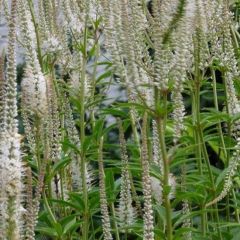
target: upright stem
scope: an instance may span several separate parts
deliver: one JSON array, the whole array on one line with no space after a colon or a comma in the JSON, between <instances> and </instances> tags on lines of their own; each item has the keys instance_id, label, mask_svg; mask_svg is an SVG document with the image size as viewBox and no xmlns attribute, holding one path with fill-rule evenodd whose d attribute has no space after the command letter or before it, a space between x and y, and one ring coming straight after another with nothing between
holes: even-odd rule
<instances>
[{"instance_id":1,"label":"upright stem","mask_svg":"<svg viewBox=\"0 0 240 240\"><path fill-rule=\"evenodd\" d=\"M196 153L198 168L200 176L201 175L203 174L202 163L201 149L200 138L197 129L200 124L200 84L196 82L195 87L193 93L193 101L192 110L193 122L195 131L194 131L196 146Z\"/></svg>"},{"instance_id":2,"label":"upright stem","mask_svg":"<svg viewBox=\"0 0 240 240\"><path fill-rule=\"evenodd\" d=\"M202 145L203 157L204 155L205 162L207 166L208 171L211 184L212 192L215 200L216 196L217 197L216 193L216 189L214 180L212 172L209 158L206 146L204 140L203 136L203 132L201 128L199 130L201 143ZM214 204L216 223L217 221L217 230L218 236L221 240L222 238L221 232L219 227L220 225L219 215L218 212L218 208L217 204Z\"/></svg>"},{"instance_id":3,"label":"upright stem","mask_svg":"<svg viewBox=\"0 0 240 240\"><path fill-rule=\"evenodd\" d=\"M130 117L131 125L133 133L134 141L138 150L139 155L141 155L141 151L140 144L139 135L137 129L136 120L134 114L134 108L132 109L130 109ZM134 187L133 177L130 171L129 174L130 182L132 190L133 198L136 203L136 207L139 214L142 214L142 210L140 201L139 200L135 186Z\"/></svg>"},{"instance_id":4,"label":"upright stem","mask_svg":"<svg viewBox=\"0 0 240 240\"><path fill-rule=\"evenodd\" d=\"M222 128L221 123L222 122L218 121L217 128L220 137L221 147L224 155L225 161L225 163L224 163L227 167L229 160L228 158L229 156L226 150L226 146L224 140ZM218 103L217 88L216 75L214 70L212 68L211 70L213 81L213 86L214 102L215 108L218 112L219 110ZM230 214L229 199L229 195L227 196L226 213L227 217L227 221L230 221Z\"/></svg>"},{"instance_id":5,"label":"upright stem","mask_svg":"<svg viewBox=\"0 0 240 240\"><path fill-rule=\"evenodd\" d=\"M130 117L131 125L133 133L135 143L137 146L139 153L141 152L140 149L140 144L139 135L137 129L136 120L134 114L134 108L130 110Z\"/></svg>"},{"instance_id":6,"label":"upright stem","mask_svg":"<svg viewBox=\"0 0 240 240\"><path fill-rule=\"evenodd\" d=\"M31 16L33 23L36 36L37 44L37 50L39 63L41 67L42 72L43 70L43 65L42 56L40 42L39 30L38 25L36 21L34 13L33 4L31 0L28 0L29 9L30 9Z\"/></svg>"},{"instance_id":7,"label":"upright stem","mask_svg":"<svg viewBox=\"0 0 240 240\"><path fill-rule=\"evenodd\" d=\"M57 221L54 215L50 206L49 205L47 197L45 193L45 191L43 191L43 201L48 212L51 219L54 224L58 223L57 222Z\"/></svg>"},{"instance_id":8,"label":"upright stem","mask_svg":"<svg viewBox=\"0 0 240 240\"><path fill-rule=\"evenodd\" d=\"M235 212L235 217L237 222L240 223L239 212L238 203L237 205L237 200L234 188L232 191L233 198L234 202L233 200L234 204Z\"/></svg>"},{"instance_id":9,"label":"upright stem","mask_svg":"<svg viewBox=\"0 0 240 240\"><path fill-rule=\"evenodd\" d=\"M212 68L211 70L213 81L213 87L214 101L214 105L216 110L219 111L218 103L217 88L216 75L214 70ZM225 144L223 135L222 128L220 121L219 121L217 126L221 142L221 146L224 154L224 156L227 160L227 153Z\"/></svg>"},{"instance_id":10,"label":"upright stem","mask_svg":"<svg viewBox=\"0 0 240 240\"><path fill-rule=\"evenodd\" d=\"M158 128L158 132L161 151L162 155L163 163L163 172L164 170L163 177L163 196L165 207L166 214L167 232L167 240L171 240L173 239L172 226L172 216L171 203L169 197L169 177L170 171L165 140L165 129L167 113L167 92L162 92L162 96L163 106L163 113L159 112L158 113L160 95L158 90L156 88L155 91L155 103L156 111L157 115L156 120Z\"/></svg>"},{"instance_id":11,"label":"upright stem","mask_svg":"<svg viewBox=\"0 0 240 240\"><path fill-rule=\"evenodd\" d=\"M193 100L192 111L194 130L194 135L196 147L196 156L198 167L198 171L200 175L203 175L202 158L201 148L201 144L200 137L198 131L198 127L196 127L200 125L200 83L199 83L195 81L194 89L193 94ZM205 236L206 236L207 228L207 223L206 218L207 220L206 212L204 211L202 211L201 218L201 227L202 235ZM201 207L200 205L201 210L204 210L204 203L202 203Z\"/></svg>"},{"instance_id":12,"label":"upright stem","mask_svg":"<svg viewBox=\"0 0 240 240\"><path fill-rule=\"evenodd\" d=\"M197 141L198 151L200 150L203 154L203 158L207 167L213 195L216 197L216 191L214 179L208 154L206 146L204 139L203 130L201 124L200 109L201 111L200 102L200 89L202 80L202 76L200 68L200 59L201 61L200 52L201 47L200 44L200 40L197 35L195 50L195 57L194 68L195 66L194 82L193 86L194 88L194 92L195 106L192 108L196 110L193 112L194 118L193 116L196 138L197 136ZM218 208L216 204L214 206L215 210L215 214L217 225L217 231L219 239L222 239L221 233L218 226L219 226L219 221ZM202 222L202 232L205 237L206 231L206 216L204 213L201 220ZM197 157L200 157L198 161L202 168L202 163L200 152L196 152L198 153ZM202 204L201 209L203 210L206 208ZM200 173L202 174L202 169L200 169Z\"/></svg>"},{"instance_id":13,"label":"upright stem","mask_svg":"<svg viewBox=\"0 0 240 240\"><path fill-rule=\"evenodd\" d=\"M107 198L106 192L105 181L104 165L103 160L103 146L104 138L103 135L100 139L99 144L98 155L99 175L99 179L100 199L100 203L102 219L103 239L106 240L112 240L113 238L111 232L111 226L109 214Z\"/></svg>"},{"instance_id":14,"label":"upright stem","mask_svg":"<svg viewBox=\"0 0 240 240\"><path fill-rule=\"evenodd\" d=\"M98 66L98 62L100 54L100 47L98 41L98 33L97 35L98 29L95 29L95 33L94 37L95 39L95 49L96 47L95 54L94 63L92 77L92 82L91 101L94 102L95 100L95 95L97 79ZM92 127L94 130L95 124L95 115L94 108L91 108L90 111L91 121Z\"/></svg>"},{"instance_id":15,"label":"upright stem","mask_svg":"<svg viewBox=\"0 0 240 240\"><path fill-rule=\"evenodd\" d=\"M227 87L228 88L225 76L225 72L224 74L223 72L224 88L226 103L226 111L230 116L230 112L228 102L227 103L228 95L227 93L228 91ZM233 199L234 199L234 203L235 215L237 222L240 222L238 206L236 199L235 191L233 187L232 191ZM227 142L227 159L226 166L230 165L229 164L230 158L230 144L229 139ZM228 140L229 138L230 140L232 136L231 129L231 123L229 120L227 123L227 130ZM227 206L229 207L228 204Z\"/></svg>"},{"instance_id":16,"label":"upright stem","mask_svg":"<svg viewBox=\"0 0 240 240\"><path fill-rule=\"evenodd\" d=\"M85 86L86 76L87 56L87 26L85 26L84 35L84 49L83 54L82 71L81 78L80 101L81 105L80 114L80 131L81 151L81 173L82 183L83 199L84 203L83 224L83 240L88 240L89 217L88 206L88 192L86 178L86 160L84 148L85 134L85 103L84 105L85 99Z\"/></svg>"},{"instance_id":17,"label":"upright stem","mask_svg":"<svg viewBox=\"0 0 240 240\"><path fill-rule=\"evenodd\" d=\"M113 217L113 222L116 233L115 234L116 240L120 240L119 231L118 226L116 220L116 216L114 204L112 201L110 208L111 206L111 210Z\"/></svg>"},{"instance_id":18,"label":"upright stem","mask_svg":"<svg viewBox=\"0 0 240 240\"><path fill-rule=\"evenodd\" d=\"M171 209L171 205L169 197L169 192L167 188L169 187L169 174L170 172L169 165L166 148L164 132L164 125L163 121L159 118L157 120L159 128L159 132L160 144L163 160L164 171L163 186L164 184L163 191L163 195L165 206L166 213L167 229L167 238L168 240L172 240L173 239L172 230L172 225L171 214L172 210Z\"/></svg>"}]
</instances>

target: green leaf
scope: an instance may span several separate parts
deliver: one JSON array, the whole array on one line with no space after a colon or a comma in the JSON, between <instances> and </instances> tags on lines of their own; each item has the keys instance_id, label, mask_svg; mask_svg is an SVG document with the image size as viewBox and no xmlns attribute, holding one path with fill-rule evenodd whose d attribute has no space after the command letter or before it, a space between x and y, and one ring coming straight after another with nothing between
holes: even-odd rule
<instances>
[{"instance_id":1,"label":"green leaf","mask_svg":"<svg viewBox=\"0 0 240 240\"><path fill-rule=\"evenodd\" d=\"M73 219L68 219L70 220L64 227L63 233L65 234L72 230L75 226L76 224L76 217L73 217Z\"/></svg>"},{"instance_id":2,"label":"green leaf","mask_svg":"<svg viewBox=\"0 0 240 240\"><path fill-rule=\"evenodd\" d=\"M61 237L63 234L63 229L60 223L56 222L58 223L53 223L54 228L56 231L59 237Z\"/></svg>"},{"instance_id":3,"label":"green leaf","mask_svg":"<svg viewBox=\"0 0 240 240\"><path fill-rule=\"evenodd\" d=\"M58 235L57 231L53 228L47 227L43 227L37 226L35 229L35 231L40 233L43 234L44 234L50 237L57 237Z\"/></svg>"},{"instance_id":4,"label":"green leaf","mask_svg":"<svg viewBox=\"0 0 240 240\"><path fill-rule=\"evenodd\" d=\"M60 159L60 160L55 163L54 164L51 168L50 170L50 174L48 176L46 181L48 182L51 181L51 180L57 173L59 171L65 167L70 163L71 159L65 157L65 158Z\"/></svg>"}]
</instances>

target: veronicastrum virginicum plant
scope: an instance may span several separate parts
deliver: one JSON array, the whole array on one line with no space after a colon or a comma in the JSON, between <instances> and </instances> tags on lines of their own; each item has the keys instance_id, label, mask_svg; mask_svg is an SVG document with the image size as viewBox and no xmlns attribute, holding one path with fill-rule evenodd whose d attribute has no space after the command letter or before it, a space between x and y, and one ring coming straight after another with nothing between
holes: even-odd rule
<instances>
[{"instance_id":1,"label":"veronicastrum virginicum plant","mask_svg":"<svg viewBox=\"0 0 240 240\"><path fill-rule=\"evenodd\" d=\"M172 0L168 1L152 0L89 0L25 0L1 0L1 20L6 21L8 29L8 47L0 53L0 172L1 183L0 198L0 239L106 239L142 239L146 240L163 239L230 239L239 234L239 177L238 173L239 159L239 64L239 1L215 0ZM16 73L16 49L21 49L23 61Z\"/></svg>"}]
</instances>

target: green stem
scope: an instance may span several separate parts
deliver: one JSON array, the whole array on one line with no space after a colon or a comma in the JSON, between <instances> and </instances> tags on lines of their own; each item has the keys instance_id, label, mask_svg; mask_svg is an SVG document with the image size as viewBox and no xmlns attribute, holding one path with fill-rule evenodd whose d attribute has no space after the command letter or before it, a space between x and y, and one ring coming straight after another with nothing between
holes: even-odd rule
<instances>
[{"instance_id":1,"label":"green stem","mask_svg":"<svg viewBox=\"0 0 240 240\"><path fill-rule=\"evenodd\" d=\"M40 38L38 28L39 30L38 25L35 18L33 6L32 4L33 4L31 0L28 0L29 9L30 9L31 16L33 23L36 36L37 44L37 50L39 63L41 67L42 72L43 70L43 66L42 55L41 51Z\"/></svg>"},{"instance_id":2,"label":"green stem","mask_svg":"<svg viewBox=\"0 0 240 240\"><path fill-rule=\"evenodd\" d=\"M166 218L166 222L167 226L166 225L167 236L167 240L171 240L173 239L172 218L172 214L171 203L169 197L169 177L170 171L165 140L165 130L167 111L167 92L163 92L162 94L163 108L163 114L161 114L161 110L159 113L159 96L160 98L159 92L156 88L155 90L155 103L156 111L157 115L156 120L158 128L158 132L161 151L162 155L164 172L163 175L163 197L164 201Z\"/></svg>"},{"instance_id":3,"label":"green stem","mask_svg":"<svg viewBox=\"0 0 240 240\"><path fill-rule=\"evenodd\" d=\"M130 117L131 125L133 133L134 141L137 147L137 149L140 156L141 153L140 144L139 135L137 131L136 121L133 113L134 109L130 110ZM139 200L135 186L134 187L133 177L131 173L131 171L129 171L129 175L130 181L133 197L133 199L136 203L136 207L139 214L142 214L142 209L141 204Z\"/></svg>"},{"instance_id":4,"label":"green stem","mask_svg":"<svg viewBox=\"0 0 240 240\"><path fill-rule=\"evenodd\" d=\"M201 125L200 108L200 91L201 79L202 79L200 70L199 65L199 61L198 59L195 63L195 99L196 109L195 113L196 117L196 121L195 126L197 138L198 140L197 145L199 145L201 149L203 156L203 158L207 167L208 172L210 181L211 183L212 192L214 196L215 199L216 195L216 189L214 179L208 154L206 146L204 139L203 130ZM217 223L217 228L218 236L221 240L222 238L221 233L219 227L219 220L218 209L217 204L214 205L215 211L215 216ZM206 233L206 225L205 216L202 216L202 229L204 236ZM201 206L203 211L205 207L206 206ZM196 58L199 59L201 58Z\"/></svg>"},{"instance_id":5,"label":"green stem","mask_svg":"<svg viewBox=\"0 0 240 240\"><path fill-rule=\"evenodd\" d=\"M201 50L201 31L197 29L196 34L194 52L195 50L194 71L194 82L195 104L196 109L194 113L195 115L195 120L194 124L197 138L197 145L199 145L201 149L202 155L203 153L203 158L207 167L208 172L212 190L213 196L216 197L216 191L214 179L208 154L206 146L204 139L203 130L201 125L200 108L201 108L200 103L200 91L202 80L202 76L200 68L201 56L200 52ZM217 231L219 239L223 239L219 228L219 221L218 208L216 203L214 206L215 212L215 216L217 224ZM206 220L205 215L202 215L202 232L205 237L206 232L207 224ZM202 210L205 210L205 206L201 205Z\"/></svg>"},{"instance_id":6,"label":"green stem","mask_svg":"<svg viewBox=\"0 0 240 240\"><path fill-rule=\"evenodd\" d=\"M232 192L234 205L235 215L237 222L240 223L239 212L237 201L234 188L233 187ZM227 85L225 77L223 78L224 82L224 88L226 103L226 111L230 116L230 113L227 98L228 100L228 96L227 94L228 90L227 89ZM230 146L229 148L230 143L231 142L227 141L227 145L228 145L226 149L227 149L227 157L226 166L230 165L229 164L230 158ZM227 126L228 132L227 131L228 136L228 139L231 139L231 122L229 121L227 122L228 128ZM226 206L229 208L229 205ZM224 76L224 73L223 74Z\"/></svg>"},{"instance_id":7,"label":"green stem","mask_svg":"<svg viewBox=\"0 0 240 240\"><path fill-rule=\"evenodd\" d=\"M203 156L204 161L205 159L205 164L206 164L209 176L209 177L211 184L212 192L215 199L216 197L216 189L213 174L211 168L211 166L207 150L206 145L204 140L203 131L200 123L201 122L197 122L197 124L196 129L197 129L200 141L200 145L202 150ZM217 204L214 205L215 212L215 216L217 224L217 228L218 236L221 240L222 238L222 236L219 228L220 224L219 220L218 209ZM199 121L200 121L200 118L198 116ZM200 112L198 114L200 117ZM205 222L204 224L206 224Z\"/></svg>"},{"instance_id":8,"label":"green stem","mask_svg":"<svg viewBox=\"0 0 240 240\"><path fill-rule=\"evenodd\" d=\"M237 205L237 200L236 196L235 191L236 190L232 189L233 200L234 204L235 212L236 221L239 223L240 223L239 212L238 203Z\"/></svg>"},{"instance_id":9,"label":"green stem","mask_svg":"<svg viewBox=\"0 0 240 240\"><path fill-rule=\"evenodd\" d=\"M212 68L211 70L213 81L213 86L214 102L215 108L218 112L219 111L218 104L217 86L216 77L216 76L215 72ZM225 159L227 159L227 153L225 144L223 135L222 128L220 121L218 121L218 127L217 125L219 135L220 137L221 144Z\"/></svg>"},{"instance_id":10,"label":"green stem","mask_svg":"<svg viewBox=\"0 0 240 240\"><path fill-rule=\"evenodd\" d=\"M218 211L218 206L216 202L213 207L215 211L214 211L216 222L217 227L216 227L215 231L216 229L218 234L219 239L223 240L222 239L222 235L220 229L220 221ZM212 186L212 191L214 199L217 197L216 190L214 182L212 173L210 168L210 164L209 160L208 155L206 155L204 154L208 167L209 175L211 176L210 179ZM204 152L206 152L206 146L207 145L203 144Z\"/></svg>"},{"instance_id":11,"label":"green stem","mask_svg":"<svg viewBox=\"0 0 240 240\"><path fill-rule=\"evenodd\" d=\"M228 164L228 154L226 150L226 146L224 140L222 129L221 123L219 120L217 126L218 133L220 137L221 147L223 151L225 161L225 165ZM218 104L217 88L216 75L214 70L212 68L211 71L213 80L213 84L214 102L215 108L218 112L219 111ZM230 221L230 213L229 200L229 196L228 194L226 208L227 221ZM220 156L220 153L219 154Z\"/></svg>"},{"instance_id":12,"label":"green stem","mask_svg":"<svg viewBox=\"0 0 240 240\"><path fill-rule=\"evenodd\" d=\"M116 234L115 233L116 239L116 240L120 240L119 232L118 227L116 220L116 217L114 204L112 201L111 206L111 210L113 218L113 222Z\"/></svg>"},{"instance_id":13,"label":"green stem","mask_svg":"<svg viewBox=\"0 0 240 240\"><path fill-rule=\"evenodd\" d=\"M91 237L95 240L96 239L96 235L94 229L94 223L92 215L89 217L91 218L91 222L93 233L92 232L93 237Z\"/></svg>"},{"instance_id":14,"label":"green stem","mask_svg":"<svg viewBox=\"0 0 240 240\"><path fill-rule=\"evenodd\" d=\"M135 143L137 146L139 153L141 152L140 149L140 143L138 131L137 132L136 120L134 116L134 108L133 108L131 109L130 110L130 117L131 125L133 133L133 135Z\"/></svg>"},{"instance_id":15,"label":"green stem","mask_svg":"<svg viewBox=\"0 0 240 240\"><path fill-rule=\"evenodd\" d=\"M224 73L223 72L224 90L226 102L225 107L226 105L226 111L229 116L230 114L229 106L228 104L228 100L227 102L228 97L227 93L228 93L227 85ZM230 148L231 144L229 140L225 143L227 143L227 161L226 165L228 166L231 154L230 152ZM227 121L227 131L228 139L231 139L232 135L231 137L231 120Z\"/></svg>"},{"instance_id":16,"label":"green stem","mask_svg":"<svg viewBox=\"0 0 240 240\"><path fill-rule=\"evenodd\" d=\"M161 150L162 154L164 170L163 183L163 195L165 206L166 215L167 229L167 238L168 240L172 240L173 239L172 230L172 225L171 214L172 210L171 209L171 205L169 197L169 193L167 189L169 186L169 174L170 172L169 165L166 148L165 139L164 128L164 124L161 118L157 118L157 121L159 129L159 137Z\"/></svg>"},{"instance_id":17,"label":"green stem","mask_svg":"<svg viewBox=\"0 0 240 240\"><path fill-rule=\"evenodd\" d=\"M85 134L85 120L84 113L85 115L84 100L84 91L85 75L83 72L82 76L81 93L81 104L80 123L80 130L81 150L81 167L82 187L84 204L84 215L83 217L84 221L83 226L84 224L83 231L83 239L86 240L88 239L88 194L86 178L86 161L84 148ZM84 65L83 63L83 69L85 66Z\"/></svg>"},{"instance_id":18,"label":"green stem","mask_svg":"<svg viewBox=\"0 0 240 240\"><path fill-rule=\"evenodd\" d=\"M86 179L86 159L84 147L85 135L85 85L86 77L87 57L87 26L85 26L84 35L84 48L83 55L82 70L81 79L80 100L81 105L80 114L80 131L81 151L81 168L82 188L84 205L83 222L83 231L82 229L83 235L83 240L88 240L89 219L88 202L88 191Z\"/></svg>"},{"instance_id":19,"label":"green stem","mask_svg":"<svg viewBox=\"0 0 240 240\"><path fill-rule=\"evenodd\" d=\"M40 117L36 115L35 121L36 133L36 150L37 164L36 162L38 169L39 172L41 168L41 145L40 147L41 143L41 121Z\"/></svg>"},{"instance_id":20,"label":"green stem","mask_svg":"<svg viewBox=\"0 0 240 240\"><path fill-rule=\"evenodd\" d=\"M49 205L45 192L43 192L43 199L45 206L46 207L48 212L51 219L54 223L55 225L57 222L57 221Z\"/></svg>"},{"instance_id":21,"label":"green stem","mask_svg":"<svg viewBox=\"0 0 240 240\"><path fill-rule=\"evenodd\" d=\"M93 68L92 81L91 101L94 102L95 100L95 95L97 79L97 75L98 69L97 70L98 65L98 61L100 53L100 47L98 43L97 30L96 28L94 37L95 39L95 55ZM95 116L94 107L90 109L90 115L92 127L94 130L95 126Z\"/></svg>"},{"instance_id":22,"label":"green stem","mask_svg":"<svg viewBox=\"0 0 240 240\"><path fill-rule=\"evenodd\" d=\"M192 107L193 119L193 123L195 131L194 130L195 135L196 145L196 153L198 164L198 169L201 176L203 173L202 164L201 149L200 138L197 127L200 126L200 120L201 122L200 115L201 108L200 103L200 89L201 79L201 75L199 67L199 59L200 57L198 52L197 51L197 55L195 58L195 77L193 87L193 103Z\"/></svg>"}]
</instances>

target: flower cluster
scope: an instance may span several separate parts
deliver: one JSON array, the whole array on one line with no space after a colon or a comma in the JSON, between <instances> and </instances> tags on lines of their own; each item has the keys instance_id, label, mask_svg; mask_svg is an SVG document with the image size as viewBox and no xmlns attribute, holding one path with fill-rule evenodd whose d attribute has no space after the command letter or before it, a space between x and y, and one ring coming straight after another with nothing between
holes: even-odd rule
<instances>
[{"instance_id":1,"label":"flower cluster","mask_svg":"<svg viewBox=\"0 0 240 240\"><path fill-rule=\"evenodd\" d=\"M28 111L30 111L39 115L43 115L46 111L47 109L47 94L46 81L44 76L39 71L39 76L34 75L32 67L28 64L25 69L24 76L22 79L21 85L22 93L22 103L24 108Z\"/></svg>"},{"instance_id":2,"label":"flower cluster","mask_svg":"<svg viewBox=\"0 0 240 240\"><path fill-rule=\"evenodd\" d=\"M99 185L100 197L100 201L102 217L102 224L103 228L104 240L112 240L113 238L112 239L111 229L110 220L107 202L106 190L105 183L105 175L104 171L103 160L102 149L103 139L102 139L100 144L99 151Z\"/></svg>"},{"instance_id":3,"label":"flower cluster","mask_svg":"<svg viewBox=\"0 0 240 240\"><path fill-rule=\"evenodd\" d=\"M148 159L149 159L148 155L147 140L147 115L145 114L143 123L142 134L143 138L142 139L142 147L141 151L142 165L143 170L142 175L143 192L144 200L144 234L143 239L146 240L154 240L154 221L153 216L152 195L152 189L151 182Z\"/></svg>"},{"instance_id":4,"label":"flower cluster","mask_svg":"<svg viewBox=\"0 0 240 240\"><path fill-rule=\"evenodd\" d=\"M233 184L233 178L236 174L238 168L240 164L239 160L240 156L240 138L238 138L237 141L237 143L235 147L235 150L229 164L229 166L227 170L226 176L225 176L223 188L220 194L213 200L206 204L206 206L209 206L214 204L220 201L225 197L226 197L229 191L230 191Z\"/></svg>"},{"instance_id":5,"label":"flower cluster","mask_svg":"<svg viewBox=\"0 0 240 240\"><path fill-rule=\"evenodd\" d=\"M46 84L44 76L42 72L39 60L36 49L36 36L31 28L32 24L30 24L31 21L28 7L25 1L20 0L19 3L20 29L21 28L22 37L25 43L25 50L26 62L27 66L25 72L25 78L23 78L22 91L24 96L23 101L26 105L25 108L35 112L36 113L42 115L45 111L47 106L46 105L47 100L46 91Z\"/></svg>"},{"instance_id":6,"label":"flower cluster","mask_svg":"<svg viewBox=\"0 0 240 240\"><path fill-rule=\"evenodd\" d=\"M23 222L22 221L22 215L23 213L21 204L22 194L22 167L20 145L21 136L18 133L17 108L17 87L16 78L17 80L16 71L16 24L17 4L17 0L12 0L11 5L11 11L8 20L8 26L9 30L8 35L7 63L6 70L6 78L3 77L3 69L1 69L2 78L1 79L1 90L4 97L1 102L1 110L0 114L3 115L1 118L0 149L0 183L1 187L0 194L0 207L1 205L0 214L1 218L0 223L0 233L2 239L20 239Z\"/></svg>"},{"instance_id":7,"label":"flower cluster","mask_svg":"<svg viewBox=\"0 0 240 240\"><path fill-rule=\"evenodd\" d=\"M133 204L131 190L131 186L129 173L128 166L128 158L126 144L124 137L124 133L121 121L119 119L119 138L121 149L122 170L121 175L121 185L120 196L118 213L120 221L120 224L124 227L126 227L134 223L134 219L136 215L136 212L132 204Z\"/></svg>"},{"instance_id":8,"label":"flower cluster","mask_svg":"<svg viewBox=\"0 0 240 240\"><path fill-rule=\"evenodd\" d=\"M62 47L57 37L53 36L50 37L46 40L43 42L42 47L44 53L56 53L62 50Z\"/></svg>"}]
</instances>

